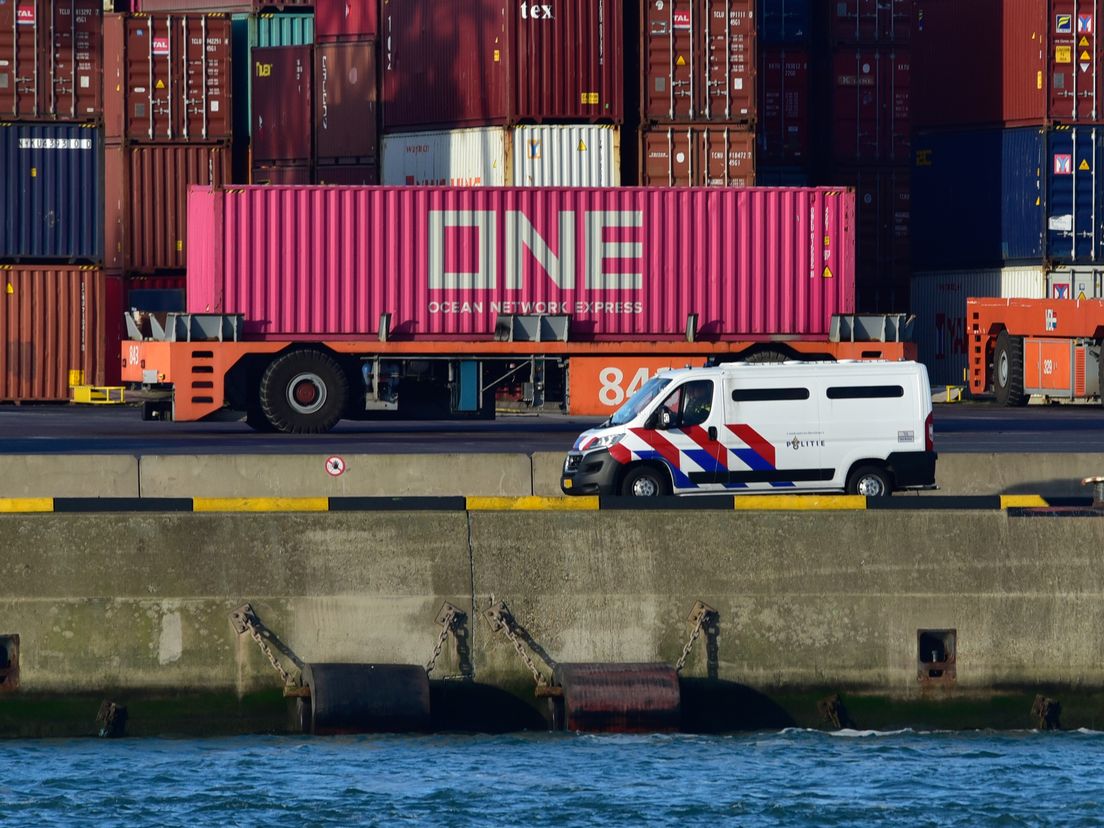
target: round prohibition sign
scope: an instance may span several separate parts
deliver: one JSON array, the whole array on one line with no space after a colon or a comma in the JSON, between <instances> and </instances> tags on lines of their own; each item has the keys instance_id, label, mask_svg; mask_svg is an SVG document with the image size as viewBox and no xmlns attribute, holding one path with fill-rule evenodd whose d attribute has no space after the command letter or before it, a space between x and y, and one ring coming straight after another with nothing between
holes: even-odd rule
<instances>
[{"instance_id":1,"label":"round prohibition sign","mask_svg":"<svg viewBox=\"0 0 1104 828\"><path fill-rule=\"evenodd\" d=\"M335 477L341 476L346 470L346 464L343 458L339 456L331 456L326 461L326 470L329 475Z\"/></svg>"}]
</instances>

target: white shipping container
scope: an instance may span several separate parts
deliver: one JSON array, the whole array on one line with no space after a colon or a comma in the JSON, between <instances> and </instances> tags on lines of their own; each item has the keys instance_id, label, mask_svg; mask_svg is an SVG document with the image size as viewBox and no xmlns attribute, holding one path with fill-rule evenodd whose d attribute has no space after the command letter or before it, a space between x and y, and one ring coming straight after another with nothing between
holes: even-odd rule
<instances>
[{"instance_id":1,"label":"white shipping container","mask_svg":"<svg viewBox=\"0 0 1104 828\"><path fill-rule=\"evenodd\" d=\"M1104 269L1091 267L1072 267L1056 267L1048 274L1047 285L1047 297L1051 298L1080 300L1104 298Z\"/></svg>"},{"instance_id":2,"label":"white shipping container","mask_svg":"<svg viewBox=\"0 0 1104 828\"><path fill-rule=\"evenodd\" d=\"M620 186L620 130L615 127L596 125L529 125L513 127L494 127L411 133L387 134L382 139L381 183L385 185L465 186L538 186L601 187Z\"/></svg>"},{"instance_id":3,"label":"white shipping container","mask_svg":"<svg viewBox=\"0 0 1104 828\"><path fill-rule=\"evenodd\" d=\"M949 271L922 272L914 274L911 283L911 311L916 317L914 328L919 358L927 367L933 389L945 385L965 385L969 345L966 315L966 301L967 297L1044 298L1047 288L1048 269L1035 266Z\"/></svg>"}]
</instances>

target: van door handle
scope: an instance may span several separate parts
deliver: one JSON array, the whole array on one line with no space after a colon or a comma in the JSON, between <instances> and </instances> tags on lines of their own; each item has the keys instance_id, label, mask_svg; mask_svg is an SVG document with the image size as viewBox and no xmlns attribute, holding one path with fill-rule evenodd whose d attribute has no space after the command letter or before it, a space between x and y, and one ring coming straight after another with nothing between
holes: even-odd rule
<instances>
[{"instance_id":1,"label":"van door handle","mask_svg":"<svg viewBox=\"0 0 1104 828\"><path fill-rule=\"evenodd\" d=\"M716 426L708 426L708 438L712 441L716 441L718 434Z\"/></svg>"}]
</instances>

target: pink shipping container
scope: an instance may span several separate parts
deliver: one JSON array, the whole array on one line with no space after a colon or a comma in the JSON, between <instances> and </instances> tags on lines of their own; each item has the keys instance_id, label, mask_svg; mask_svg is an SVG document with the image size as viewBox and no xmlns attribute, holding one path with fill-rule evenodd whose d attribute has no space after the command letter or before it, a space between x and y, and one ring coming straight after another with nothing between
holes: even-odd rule
<instances>
[{"instance_id":1,"label":"pink shipping container","mask_svg":"<svg viewBox=\"0 0 1104 828\"><path fill-rule=\"evenodd\" d=\"M252 104L251 155L254 164L275 162L310 164L313 157L313 47L308 45L253 48L251 55L251 70L253 75Z\"/></svg>"},{"instance_id":2,"label":"pink shipping container","mask_svg":"<svg viewBox=\"0 0 1104 828\"><path fill-rule=\"evenodd\" d=\"M69 370L83 370L85 384L104 385L110 323L105 296L105 278L102 271L95 268L48 266L0 266L0 293L5 301L0 301L0 401L55 401L69 399ZM121 293L116 283L113 293L118 325L122 324ZM112 358L113 368L119 361L117 341Z\"/></svg>"},{"instance_id":3,"label":"pink shipping container","mask_svg":"<svg viewBox=\"0 0 1104 828\"><path fill-rule=\"evenodd\" d=\"M840 48L833 57L832 122L832 160L844 163L908 163L910 159L911 112L910 103L911 73L908 49Z\"/></svg>"},{"instance_id":4,"label":"pink shipping container","mask_svg":"<svg viewBox=\"0 0 1104 828\"><path fill-rule=\"evenodd\" d=\"M379 37L379 0L315 0L315 41L320 42L374 38Z\"/></svg>"},{"instance_id":5,"label":"pink shipping container","mask_svg":"<svg viewBox=\"0 0 1104 828\"><path fill-rule=\"evenodd\" d=\"M623 0L554 0L542 3L514 0L391 0L383 6L383 129L412 131L433 127L447 128L561 120L622 123L624 116L624 59L622 46Z\"/></svg>"},{"instance_id":6,"label":"pink shipping container","mask_svg":"<svg viewBox=\"0 0 1104 828\"><path fill-rule=\"evenodd\" d=\"M0 0L0 117L15 120L74 120L97 121L103 116L102 50L103 24L102 3L97 0L74 0L64 3L47 0Z\"/></svg>"},{"instance_id":7,"label":"pink shipping container","mask_svg":"<svg viewBox=\"0 0 1104 828\"><path fill-rule=\"evenodd\" d=\"M916 25L917 0L834 0L830 3L831 11L831 34L834 41L843 44L866 44L870 45L893 44L908 45ZM957 6L971 5L976 0L957 0Z\"/></svg>"},{"instance_id":8,"label":"pink shipping container","mask_svg":"<svg viewBox=\"0 0 1104 828\"><path fill-rule=\"evenodd\" d=\"M105 136L109 143L124 140L147 141L199 141L232 138L231 89L231 20L224 15L182 14L132 15L108 14L104 21Z\"/></svg>"},{"instance_id":9,"label":"pink shipping container","mask_svg":"<svg viewBox=\"0 0 1104 828\"><path fill-rule=\"evenodd\" d=\"M761 97L759 109L757 159L758 165L804 165L810 161L810 112L812 95L808 51L799 47L771 47L763 47L761 54L761 68L758 81Z\"/></svg>"},{"instance_id":10,"label":"pink shipping container","mask_svg":"<svg viewBox=\"0 0 1104 828\"><path fill-rule=\"evenodd\" d=\"M247 333L270 338L374 337L382 314L391 313L391 334L396 339L483 338L492 337L501 314L568 314L573 340L674 340L684 337L689 313L697 314L700 337L714 340L778 334L815 339L827 335L832 314L850 312L854 305L854 197L851 191L821 189L431 188L427 187L193 188L189 202L188 311L244 314Z\"/></svg>"},{"instance_id":11,"label":"pink shipping container","mask_svg":"<svg viewBox=\"0 0 1104 828\"><path fill-rule=\"evenodd\" d=\"M641 115L643 121L661 123L695 121L711 121L721 123L748 123L756 121L756 0L670 0L666 3L644 0L641 49Z\"/></svg>"}]
</instances>

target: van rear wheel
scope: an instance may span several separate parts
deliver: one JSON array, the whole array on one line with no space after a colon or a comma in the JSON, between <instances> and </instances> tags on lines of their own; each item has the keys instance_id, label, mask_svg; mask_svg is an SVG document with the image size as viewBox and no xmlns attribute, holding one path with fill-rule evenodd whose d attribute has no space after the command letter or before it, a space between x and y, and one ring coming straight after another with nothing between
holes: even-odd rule
<instances>
[{"instance_id":1,"label":"van rear wheel","mask_svg":"<svg viewBox=\"0 0 1104 828\"><path fill-rule=\"evenodd\" d=\"M868 497L883 497L888 496L893 492L889 473L883 468L872 465L857 467L851 474L848 480L847 491L850 494Z\"/></svg>"},{"instance_id":2,"label":"van rear wheel","mask_svg":"<svg viewBox=\"0 0 1104 828\"><path fill-rule=\"evenodd\" d=\"M629 472L622 483L621 494L628 497L656 497L669 494L667 482L657 468L646 466L640 466Z\"/></svg>"}]
</instances>

